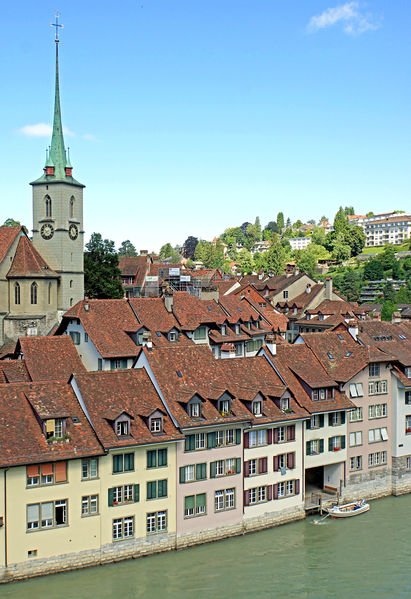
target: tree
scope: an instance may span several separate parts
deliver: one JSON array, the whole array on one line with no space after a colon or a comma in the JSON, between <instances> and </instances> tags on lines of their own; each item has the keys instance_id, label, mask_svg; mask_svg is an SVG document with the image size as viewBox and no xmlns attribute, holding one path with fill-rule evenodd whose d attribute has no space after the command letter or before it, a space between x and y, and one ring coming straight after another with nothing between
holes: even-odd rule
<instances>
[{"instance_id":1,"label":"tree","mask_svg":"<svg viewBox=\"0 0 411 599\"><path fill-rule=\"evenodd\" d=\"M311 219L307 221L307 224L311 224L315 226L316 224L316 223L315 219Z\"/></svg>"},{"instance_id":2,"label":"tree","mask_svg":"<svg viewBox=\"0 0 411 599\"><path fill-rule=\"evenodd\" d=\"M239 252L237 261L240 265L240 267L242 274L252 274L254 265L252 256L250 252L245 248Z\"/></svg>"},{"instance_id":3,"label":"tree","mask_svg":"<svg viewBox=\"0 0 411 599\"><path fill-rule=\"evenodd\" d=\"M335 260L339 262L342 262L349 259L351 255L351 249L349 245L345 241L345 237L343 232L335 234L332 246L332 255Z\"/></svg>"},{"instance_id":4,"label":"tree","mask_svg":"<svg viewBox=\"0 0 411 599\"><path fill-rule=\"evenodd\" d=\"M242 227L240 227L244 236L246 235L246 233L247 227L252 223L246 222L245 222L240 226Z\"/></svg>"},{"instance_id":5,"label":"tree","mask_svg":"<svg viewBox=\"0 0 411 599\"><path fill-rule=\"evenodd\" d=\"M345 232L344 237L346 244L350 246L352 256L356 256L361 253L365 245L366 238L363 229L359 225L355 225L349 227Z\"/></svg>"},{"instance_id":6,"label":"tree","mask_svg":"<svg viewBox=\"0 0 411 599\"><path fill-rule=\"evenodd\" d=\"M272 232L273 233L280 233L281 231L278 225L278 223L274 221L270 221L266 226L264 230L268 230Z\"/></svg>"},{"instance_id":7,"label":"tree","mask_svg":"<svg viewBox=\"0 0 411 599\"><path fill-rule=\"evenodd\" d=\"M286 255L285 251L279 240L278 235L273 240L269 249L266 254L267 267L267 271L271 272L275 275L283 274L285 269Z\"/></svg>"},{"instance_id":8,"label":"tree","mask_svg":"<svg viewBox=\"0 0 411 599\"><path fill-rule=\"evenodd\" d=\"M359 272L352 269L347 270L342 277L338 286L338 290L346 297L348 302L357 302L360 298L360 294L362 285L362 281L361 276Z\"/></svg>"},{"instance_id":9,"label":"tree","mask_svg":"<svg viewBox=\"0 0 411 599\"><path fill-rule=\"evenodd\" d=\"M365 280L370 281L375 281L380 280L384 278L384 273L383 268L381 262L375 259L371 259L365 264L363 276Z\"/></svg>"},{"instance_id":10,"label":"tree","mask_svg":"<svg viewBox=\"0 0 411 599\"><path fill-rule=\"evenodd\" d=\"M391 281L387 281L383 287L384 302L385 301L389 301L394 302L395 297L395 293L392 282Z\"/></svg>"},{"instance_id":11,"label":"tree","mask_svg":"<svg viewBox=\"0 0 411 599\"><path fill-rule=\"evenodd\" d=\"M328 217L327 217L323 215L320 219L319 223L328 222Z\"/></svg>"},{"instance_id":12,"label":"tree","mask_svg":"<svg viewBox=\"0 0 411 599\"><path fill-rule=\"evenodd\" d=\"M284 227L284 216L283 212L279 212L277 215L276 223L278 228L278 232L281 232Z\"/></svg>"},{"instance_id":13,"label":"tree","mask_svg":"<svg viewBox=\"0 0 411 599\"><path fill-rule=\"evenodd\" d=\"M346 216L353 215L355 214L354 207L350 206L346 206L344 209L344 212Z\"/></svg>"},{"instance_id":14,"label":"tree","mask_svg":"<svg viewBox=\"0 0 411 599\"><path fill-rule=\"evenodd\" d=\"M118 251L118 255L124 257L133 257L137 256L137 252L135 246L129 241L131 240L126 240L122 242L120 247Z\"/></svg>"},{"instance_id":15,"label":"tree","mask_svg":"<svg viewBox=\"0 0 411 599\"><path fill-rule=\"evenodd\" d=\"M374 215L375 214L371 211L370 211L366 213L366 217L373 217Z\"/></svg>"},{"instance_id":16,"label":"tree","mask_svg":"<svg viewBox=\"0 0 411 599\"><path fill-rule=\"evenodd\" d=\"M159 257L162 260L166 260L171 263L178 263L181 261L181 257L179 253L172 247L170 243L166 243L160 248Z\"/></svg>"},{"instance_id":17,"label":"tree","mask_svg":"<svg viewBox=\"0 0 411 599\"><path fill-rule=\"evenodd\" d=\"M267 269L267 265L266 256L267 252L264 252L260 253L258 252L254 254L253 258L254 266L253 270L258 273L258 272L263 271L265 272Z\"/></svg>"},{"instance_id":18,"label":"tree","mask_svg":"<svg viewBox=\"0 0 411 599\"><path fill-rule=\"evenodd\" d=\"M324 228L325 227L318 226L320 227L315 227L312 233L312 243L319 245L324 246L326 235Z\"/></svg>"},{"instance_id":19,"label":"tree","mask_svg":"<svg viewBox=\"0 0 411 599\"><path fill-rule=\"evenodd\" d=\"M286 224L286 228L291 228L292 225L290 217L288 217L287 220Z\"/></svg>"},{"instance_id":20,"label":"tree","mask_svg":"<svg viewBox=\"0 0 411 599\"><path fill-rule=\"evenodd\" d=\"M314 277L317 264L317 261L314 254L305 250L300 252L300 255L296 261L300 272L304 272L312 278Z\"/></svg>"},{"instance_id":21,"label":"tree","mask_svg":"<svg viewBox=\"0 0 411 599\"><path fill-rule=\"evenodd\" d=\"M197 238L193 236L189 236L184 243L184 257L189 259L194 260L195 252L196 247L198 243L198 238Z\"/></svg>"},{"instance_id":22,"label":"tree","mask_svg":"<svg viewBox=\"0 0 411 599\"><path fill-rule=\"evenodd\" d=\"M334 219L334 231L337 236L340 233L345 233L349 225L347 216L346 215L343 208L342 209L341 205Z\"/></svg>"},{"instance_id":23,"label":"tree","mask_svg":"<svg viewBox=\"0 0 411 599\"><path fill-rule=\"evenodd\" d=\"M1 225L7 227L22 226L25 233L28 234L28 230L26 226L22 225L21 224L20 222L15 220L13 218L9 218Z\"/></svg>"},{"instance_id":24,"label":"tree","mask_svg":"<svg viewBox=\"0 0 411 599\"><path fill-rule=\"evenodd\" d=\"M106 239L103 240L100 233L93 233L89 241L86 245L86 251L84 255L85 297L100 299L119 299L124 297L124 293L121 282L121 272L118 267L119 263L118 255L113 241Z\"/></svg>"},{"instance_id":25,"label":"tree","mask_svg":"<svg viewBox=\"0 0 411 599\"><path fill-rule=\"evenodd\" d=\"M391 269L396 260L395 255L395 247L391 244L386 244L383 251L376 259L382 264L384 271Z\"/></svg>"},{"instance_id":26,"label":"tree","mask_svg":"<svg viewBox=\"0 0 411 599\"><path fill-rule=\"evenodd\" d=\"M384 321L391 321L393 312L397 311L398 307L395 303L394 301L388 300L389 301L384 301L381 312L381 320Z\"/></svg>"},{"instance_id":27,"label":"tree","mask_svg":"<svg viewBox=\"0 0 411 599\"><path fill-rule=\"evenodd\" d=\"M295 223L294 222L293 228L296 229L300 228L302 225L303 227L303 225L302 221L298 219Z\"/></svg>"},{"instance_id":28,"label":"tree","mask_svg":"<svg viewBox=\"0 0 411 599\"><path fill-rule=\"evenodd\" d=\"M397 293L395 297L395 300L397 304L411 304L411 290L406 286L402 286Z\"/></svg>"}]
</instances>

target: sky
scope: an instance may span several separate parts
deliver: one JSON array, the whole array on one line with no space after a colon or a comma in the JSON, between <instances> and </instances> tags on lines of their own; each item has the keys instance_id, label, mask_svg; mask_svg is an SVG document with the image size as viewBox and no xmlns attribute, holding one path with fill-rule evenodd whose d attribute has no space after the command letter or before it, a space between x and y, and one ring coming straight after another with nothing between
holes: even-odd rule
<instances>
[{"instance_id":1,"label":"sky","mask_svg":"<svg viewBox=\"0 0 411 599\"><path fill-rule=\"evenodd\" d=\"M182 244L189 235L210 240L228 228L259 217L263 227L281 211L293 221L334 217L339 206L354 206L356 213L411 210L411 110L411 6L408 0L341 1L335 0L126 0L120 3L104 0L60 0L61 42L59 47L62 118L75 178L84 184L84 224L87 240L94 231L116 242L130 239L137 249L157 250L165 243ZM56 4L45 0L2 2L0 72L2 83L0 122L1 222L10 217L32 227L31 181L41 176L50 135L54 97L54 31L49 25L54 19Z\"/></svg>"}]
</instances>

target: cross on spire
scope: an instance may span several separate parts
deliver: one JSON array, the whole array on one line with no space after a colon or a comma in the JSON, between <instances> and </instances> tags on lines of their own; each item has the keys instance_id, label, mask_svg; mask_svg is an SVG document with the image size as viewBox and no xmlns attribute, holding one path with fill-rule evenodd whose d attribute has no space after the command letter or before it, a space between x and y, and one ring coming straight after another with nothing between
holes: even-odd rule
<instances>
[{"instance_id":1,"label":"cross on spire","mask_svg":"<svg viewBox=\"0 0 411 599\"><path fill-rule=\"evenodd\" d=\"M63 28L65 26L64 25L59 23L59 18L60 14L57 10L56 12L55 19L56 22L54 23L50 23L50 26L55 27L55 41L57 45L59 42L59 28Z\"/></svg>"}]
</instances>

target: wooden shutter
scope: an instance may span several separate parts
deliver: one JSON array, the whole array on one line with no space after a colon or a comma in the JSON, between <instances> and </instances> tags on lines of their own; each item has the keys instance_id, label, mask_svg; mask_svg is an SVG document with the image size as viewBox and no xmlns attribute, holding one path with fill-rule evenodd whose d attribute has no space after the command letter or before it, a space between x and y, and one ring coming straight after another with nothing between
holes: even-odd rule
<instances>
[{"instance_id":1,"label":"wooden shutter","mask_svg":"<svg viewBox=\"0 0 411 599\"><path fill-rule=\"evenodd\" d=\"M196 480L202 480L206 478L206 463L200 463L196 465L195 475L196 473Z\"/></svg>"},{"instance_id":2,"label":"wooden shutter","mask_svg":"<svg viewBox=\"0 0 411 599\"><path fill-rule=\"evenodd\" d=\"M295 425L292 425L287 427L287 441L294 441L295 439Z\"/></svg>"},{"instance_id":3,"label":"wooden shutter","mask_svg":"<svg viewBox=\"0 0 411 599\"><path fill-rule=\"evenodd\" d=\"M109 489L108 490L108 507L113 506L114 496L114 490L115 489L111 488Z\"/></svg>"},{"instance_id":4,"label":"wooden shutter","mask_svg":"<svg viewBox=\"0 0 411 599\"><path fill-rule=\"evenodd\" d=\"M241 473L241 458L236 458L236 473L239 474Z\"/></svg>"},{"instance_id":5,"label":"wooden shutter","mask_svg":"<svg viewBox=\"0 0 411 599\"><path fill-rule=\"evenodd\" d=\"M194 509L195 503L195 499L194 495L190 496L186 496L185 499L185 510Z\"/></svg>"},{"instance_id":6,"label":"wooden shutter","mask_svg":"<svg viewBox=\"0 0 411 599\"><path fill-rule=\"evenodd\" d=\"M63 461L65 462L59 462L55 463L55 482L65 482L67 479L67 462Z\"/></svg>"},{"instance_id":7,"label":"wooden shutter","mask_svg":"<svg viewBox=\"0 0 411 599\"><path fill-rule=\"evenodd\" d=\"M216 446L216 436L215 432L209 432L211 433L207 433L207 447L208 449L217 447Z\"/></svg>"},{"instance_id":8,"label":"wooden shutter","mask_svg":"<svg viewBox=\"0 0 411 599\"><path fill-rule=\"evenodd\" d=\"M276 485L273 485L273 499L278 499L278 484L274 484Z\"/></svg>"},{"instance_id":9,"label":"wooden shutter","mask_svg":"<svg viewBox=\"0 0 411 599\"><path fill-rule=\"evenodd\" d=\"M195 436L193 435L187 435L185 438L185 451L191 451L195 449Z\"/></svg>"},{"instance_id":10,"label":"wooden shutter","mask_svg":"<svg viewBox=\"0 0 411 599\"><path fill-rule=\"evenodd\" d=\"M306 430L310 430L311 428L311 420L312 419L306 421Z\"/></svg>"},{"instance_id":11,"label":"wooden shutter","mask_svg":"<svg viewBox=\"0 0 411 599\"><path fill-rule=\"evenodd\" d=\"M134 502L139 502L139 484L135 484L134 487Z\"/></svg>"},{"instance_id":12,"label":"wooden shutter","mask_svg":"<svg viewBox=\"0 0 411 599\"><path fill-rule=\"evenodd\" d=\"M185 467L180 467L180 477L179 479L181 484L185 483Z\"/></svg>"},{"instance_id":13,"label":"wooden shutter","mask_svg":"<svg viewBox=\"0 0 411 599\"><path fill-rule=\"evenodd\" d=\"M341 424L345 424L346 420L346 413L347 412L343 411L341 413Z\"/></svg>"},{"instance_id":14,"label":"wooden shutter","mask_svg":"<svg viewBox=\"0 0 411 599\"><path fill-rule=\"evenodd\" d=\"M244 462L244 477L249 477L249 461L245 461L247 462Z\"/></svg>"},{"instance_id":15,"label":"wooden shutter","mask_svg":"<svg viewBox=\"0 0 411 599\"><path fill-rule=\"evenodd\" d=\"M295 495L298 495L300 492L300 480L298 479L296 480L295 481Z\"/></svg>"},{"instance_id":16,"label":"wooden shutter","mask_svg":"<svg viewBox=\"0 0 411 599\"><path fill-rule=\"evenodd\" d=\"M241 429L236 429L235 434L236 443L237 445L241 444Z\"/></svg>"},{"instance_id":17,"label":"wooden shutter","mask_svg":"<svg viewBox=\"0 0 411 599\"><path fill-rule=\"evenodd\" d=\"M287 468L292 469L296 468L295 467L295 453L293 452L287 454Z\"/></svg>"},{"instance_id":18,"label":"wooden shutter","mask_svg":"<svg viewBox=\"0 0 411 599\"><path fill-rule=\"evenodd\" d=\"M215 478L216 474L216 464L215 462L211 462L210 465L210 478Z\"/></svg>"},{"instance_id":19,"label":"wooden shutter","mask_svg":"<svg viewBox=\"0 0 411 599\"><path fill-rule=\"evenodd\" d=\"M333 450L332 439L334 438L329 438L328 443L328 450L331 451Z\"/></svg>"},{"instance_id":20,"label":"wooden shutter","mask_svg":"<svg viewBox=\"0 0 411 599\"><path fill-rule=\"evenodd\" d=\"M244 448L249 448L249 433L247 432L245 433L244 434Z\"/></svg>"},{"instance_id":21,"label":"wooden shutter","mask_svg":"<svg viewBox=\"0 0 411 599\"><path fill-rule=\"evenodd\" d=\"M30 465L28 466L27 467L27 477L34 477L39 476L39 466L37 465Z\"/></svg>"},{"instance_id":22,"label":"wooden shutter","mask_svg":"<svg viewBox=\"0 0 411 599\"><path fill-rule=\"evenodd\" d=\"M319 453L323 453L324 451L324 441L325 440L321 439L319 441Z\"/></svg>"},{"instance_id":23,"label":"wooden shutter","mask_svg":"<svg viewBox=\"0 0 411 599\"><path fill-rule=\"evenodd\" d=\"M273 431L273 443L276 444L280 441L278 441L279 437L279 433L278 428L274 428Z\"/></svg>"},{"instance_id":24,"label":"wooden shutter","mask_svg":"<svg viewBox=\"0 0 411 599\"><path fill-rule=\"evenodd\" d=\"M345 449L346 445L346 440L345 436L341 436L340 439L340 445L341 449Z\"/></svg>"},{"instance_id":25,"label":"wooden shutter","mask_svg":"<svg viewBox=\"0 0 411 599\"><path fill-rule=\"evenodd\" d=\"M245 490L244 493L244 505L247 506L249 505L249 490Z\"/></svg>"},{"instance_id":26,"label":"wooden shutter","mask_svg":"<svg viewBox=\"0 0 411 599\"><path fill-rule=\"evenodd\" d=\"M274 456L273 459L273 469L276 473L279 469L279 458L278 456Z\"/></svg>"},{"instance_id":27,"label":"wooden shutter","mask_svg":"<svg viewBox=\"0 0 411 599\"><path fill-rule=\"evenodd\" d=\"M332 413L329 413L328 416L328 425L331 426L332 426L332 421L333 417Z\"/></svg>"},{"instance_id":28,"label":"wooden shutter","mask_svg":"<svg viewBox=\"0 0 411 599\"><path fill-rule=\"evenodd\" d=\"M272 444L273 440L272 440L273 438L272 429L270 428L271 429L267 429L267 442L268 444Z\"/></svg>"},{"instance_id":29,"label":"wooden shutter","mask_svg":"<svg viewBox=\"0 0 411 599\"><path fill-rule=\"evenodd\" d=\"M51 463L41 464L41 474L44 476L53 474L53 466Z\"/></svg>"},{"instance_id":30,"label":"wooden shutter","mask_svg":"<svg viewBox=\"0 0 411 599\"><path fill-rule=\"evenodd\" d=\"M270 501L272 500L273 496L273 487L272 485L268 485L267 488L267 500Z\"/></svg>"},{"instance_id":31,"label":"wooden shutter","mask_svg":"<svg viewBox=\"0 0 411 599\"><path fill-rule=\"evenodd\" d=\"M324 414L320 414L319 417L319 426L320 428L324 427Z\"/></svg>"},{"instance_id":32,"label":"wooden shutter","mask_svg":"<svg viewBox=\"0 0 411 599\"><path fill-rule=\"evenodd\" d=\"M267 458L265 457L263 457L258 459L258 468L259 474L263 474L267 473Z\"/></svg>"},{"instance_id":33,"label":"wooden shutter","mask_svg":"<svg viewBox=\"0 0 411 599\"><path fill-rule=\"evenodd\" d=\"M311 445L310 441L307 441L306 444L306 455L309 456L311 455Z\"/></svg>"}]
</instances>

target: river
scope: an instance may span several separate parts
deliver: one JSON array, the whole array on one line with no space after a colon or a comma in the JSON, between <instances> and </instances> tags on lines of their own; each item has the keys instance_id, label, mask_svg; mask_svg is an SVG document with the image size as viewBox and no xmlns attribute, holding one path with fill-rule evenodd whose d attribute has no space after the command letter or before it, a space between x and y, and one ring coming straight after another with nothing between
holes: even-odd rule
<instances>
[{"instance_id":1,"label":"river","mask_svg":"<svg viewBox=\"0 0 411 599\"><path fill-rule=\"evenodd\" d=\"M314 522L319 516L268 530L184 550L56 575L48 576L0 586L0 599L111 599L160 598L175 599L275 598L290 599L378 599L411 598L411 494L396 498L390 497L372 502L370 512L354 518L341 520L327 519L317 526Z\"/></svg>"}]
</instances>

